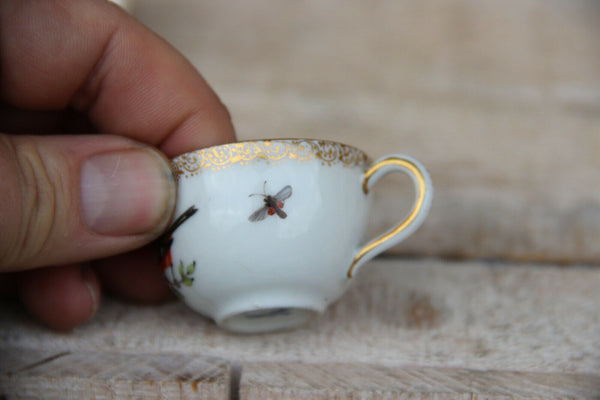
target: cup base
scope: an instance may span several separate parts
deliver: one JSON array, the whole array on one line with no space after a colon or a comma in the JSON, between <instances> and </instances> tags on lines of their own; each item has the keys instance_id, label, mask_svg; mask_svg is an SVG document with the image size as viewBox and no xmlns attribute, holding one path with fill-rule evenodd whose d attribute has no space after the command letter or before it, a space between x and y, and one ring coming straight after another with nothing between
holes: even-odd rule
<instances>
[{"instance_id":1,"label":"cup base","mask_svg":"<svg viewBox=\"0 0 600 400\"><path fill-rule=\"evenodd\" d=\"M217 323L222 327L233 332L250 334L286 330L295 328L305 324L319 314L317 311L305 308L285 307L275 307L271 308L266 308L232 314Z\"/></svg>"}]
</instances>

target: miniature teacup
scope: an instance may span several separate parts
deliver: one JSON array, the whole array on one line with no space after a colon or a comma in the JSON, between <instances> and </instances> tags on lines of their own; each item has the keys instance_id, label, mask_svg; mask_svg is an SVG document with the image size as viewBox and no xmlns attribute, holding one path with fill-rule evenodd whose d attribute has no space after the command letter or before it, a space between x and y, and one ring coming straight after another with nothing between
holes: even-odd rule
<instances>
[{"instance_id":1,"label":"miniature teacup","mask_svg":"<svg viewBox=\"0 0 600 400\"><path fill-rule=\"evenodd\" d=\"M219 325L231 331L253 333L290 328L303 324L341 296L364 263L411 235L423 222L429 211L433 193L430 177L425 169L418 161L403 155L387 156L371 163L363 152L353 147L329 141L303 139L272 140L268 139L227 144L203 149L181 155L171 162L178 180L178 196L174 222L161 241L164 273L171 286L191 308L213 319ZM367 227L371 188L379 179L390 172L404 172L413 179L416 194L413 208L403 221L376 239L363 244L362 239Z\"/></svg>"}]
</instances>

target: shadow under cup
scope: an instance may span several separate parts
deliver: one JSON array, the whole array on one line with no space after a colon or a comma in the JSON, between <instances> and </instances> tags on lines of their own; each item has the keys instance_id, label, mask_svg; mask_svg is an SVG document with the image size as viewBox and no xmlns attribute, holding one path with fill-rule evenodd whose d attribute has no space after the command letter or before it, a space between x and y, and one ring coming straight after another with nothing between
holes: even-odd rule
<instances>
[{"instance_id":1,"label":"shadow under cup","mask_svg":"<svg viewBox=\"0 0 600 400\"><path fill-rule=\"evenodd\" d=\"M363 191L362 180L369 161L362 151L339 143L317 140L264 140L235 143L203 149L180 156L172 161L178 180L178 197L174 223L162 250L165 275L174 291L193 309L212 318L220 325L232 331L257 332L289 328L302 324L323 311L331 302L340 297L349 284L347 272L367 225L369 198Z\"/></svg>"}]
</instances>

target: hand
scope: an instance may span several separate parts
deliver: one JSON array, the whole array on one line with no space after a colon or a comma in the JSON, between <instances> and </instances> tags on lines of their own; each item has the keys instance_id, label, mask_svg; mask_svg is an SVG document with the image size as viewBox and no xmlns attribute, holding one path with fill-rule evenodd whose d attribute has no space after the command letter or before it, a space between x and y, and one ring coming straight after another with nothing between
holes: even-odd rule
<instances>
[{"instance_id":1,"label":"hand","mask_svg":"<svg viewBox=\"0 0 600 400\"><path fill-rule=\"evenodd\" d=\"M0 290L18 295L30 313L55 329L69 329L91 318L100 303L101 288L133 300L151 302L163 300L170 294L157 265L157 253L147 245L166 227L173 212L175 185L166 159L193 149L236 140L228 112L208 85L188 61L165 42L116 6L103 0L38 1L28 0L4 0L0 4L0 160Z\"/></svg>"}]
</instances>

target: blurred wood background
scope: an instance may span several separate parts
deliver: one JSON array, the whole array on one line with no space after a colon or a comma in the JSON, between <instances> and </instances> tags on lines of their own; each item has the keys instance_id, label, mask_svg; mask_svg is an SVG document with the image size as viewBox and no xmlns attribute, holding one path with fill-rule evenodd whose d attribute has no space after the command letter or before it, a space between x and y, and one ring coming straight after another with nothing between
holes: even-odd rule
<instances>
[{"instance_id":1,"label":"blurred wood background","mask_svg":"<svg viewBox=\"0 0 600 400\"><path fill-rule=\"evenodd\" d=\"M15 304L0 304L0 394L8 398L105 398L356 399L465 399L600 398L600 159L600 2L593 0L513 0L385 1L215 2L200 0L146 0L137 2L132 13L189 57L230 109L239 138L306 137L331 139L358 146L374 158L391 153L407 153L421 160L431 171L436 191L432 214L418 233L363 270L352 289L320 319L295 332L240 337L226 333L177 302L150 309L108 299L92 321L68 334L56 334L36 324ZM377 186L371 234L384 230L408 208L411 195L407 178L388 177Z\"/></svg>"},{"instance_id":2,"label":"blurred wood background","mask_svg":"<svg viewBox=\"0 0 600 400\"><path fill-rule=\"evenodd\" d=\"M595 0L553 1L525 0L494 1L436 0L425 2L395 1L334 1L278 2L259 0L248 3L156 0L139 2L135 14L187 55L216 90L230 110L240 139L275 137L311 137L333 139L360 147L374 158L391 153L406 153L418 158L430 169L437 192L431 215L419 233L395 249L394 253L451 257L497 258L562 263L600 263L600 18L600 3ZM381 232L402 212L398 204L407 206L411 191L395 188L404 180L390 177L390 182L379 184L372 231Z\"/></svg>"}]
</instances>

